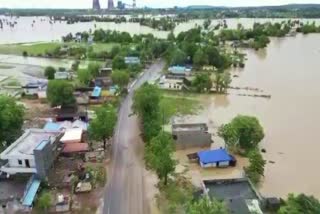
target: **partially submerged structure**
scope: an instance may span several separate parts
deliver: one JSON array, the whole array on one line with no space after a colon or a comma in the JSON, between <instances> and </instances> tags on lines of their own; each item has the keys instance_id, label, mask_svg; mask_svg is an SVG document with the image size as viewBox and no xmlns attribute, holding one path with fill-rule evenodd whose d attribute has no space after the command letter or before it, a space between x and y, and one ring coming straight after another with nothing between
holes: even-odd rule
<instances>
[{"instance_id":1,"label":"partially submerged structure","mask_svg":"<svg viewBox=\"0 0 320 214\"><path fill-rule=\"evenodd\" d=\"M263 198L262 197L248 180L244 178L239 179L232 179L210 180L206 180L202 183L204 183L204 192L210 196L219 200L223 200L226 204L230 212L236 214L248 214L252 213L259 214L263 214L263 213L260 207Z\"/></svg>"},{"instance_id":2,"label":"partially submerged structure","mask_svg":"<svg viewBox=\"0 0 320 214\"><path fill-rule=\"evenodd\" d=\"M211 150L207 150L198 152L197 154L200 166L204 168L213 167L223 168L226 167L231 166L235 166L236 164L236 159L231 155L224 149L220 148L221 149Z\"/></svg>"},{"instance_id":3,"label":"partially submerged structure","mask_svg":"<svg viewBox=\"0 0 320 214\"><path fill-rule=\"evenodd\" d=\"M210 147L213 142L211 138L211 134L209 133L208 132L208 126L204 123L195 123L191 124L173 124L172 127L172 135L175 142L176 149L185 149L195 147Z\"/></svg>"},{"instance_id":4,"label":"partially submerged structure","mask_svg":"<svg viewBox=\"0 0 320 214\"><path fill-rule=\"evenodd\" d=\"M168 76L162 76L158 84L161 89L174 90L182 90L184 86L184 80L180 78L176 78Z\"/></svg>"}]
</instances>

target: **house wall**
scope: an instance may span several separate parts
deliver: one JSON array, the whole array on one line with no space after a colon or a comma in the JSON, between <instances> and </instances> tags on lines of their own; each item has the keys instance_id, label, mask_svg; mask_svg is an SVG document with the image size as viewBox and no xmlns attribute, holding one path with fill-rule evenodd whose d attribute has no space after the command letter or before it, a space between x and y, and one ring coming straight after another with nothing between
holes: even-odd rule
<instances>
[{"instance_id":1,"label":"house wall","mask_svg":"<svg viewBox=\"0 0 320 214\"><path fill-rule=\"evenodd\" d=\"M54 141L56 142L50 143L50 142L46 144L42 150L34 150L35 159L36 163L37 175L38 175L40 179L45 179L48 173L59 153L58 146L59 148L59 140Z\"/></svg>"},{"instance_id":2,"label":"house wall","mask_svg":"<svg viewBox=\"0 0 320 214\"><path fill-rule=\"evenodd\" d=\"M200 131L173 131L173 137L175 141L176 149L185 149L195 147L210 147L212 142L211 135L211 134L206 132Z\"/></svg>"},{"instance_id":3,"label":"house wall","mask_svg":"<svg viewBox=\"0 0 320 214\"><path fill-rule=\"evenodd\" d=\"M165 82L161 84L159 84L160 86L160 88L164 89L177 90L181 90L182 88L182 84L173 83Z\"/></svg>"},{"instance_id":4,"label":"house wall","mask_svg":"<svg viewBox=\"0 0 320 214\"><path fill-rule=\"evenodd\" d=\"M22 159L10 159L8 160L9 166L15 168L13 167L22 168L35 168L35 160L33 159L24 159L20 158ZM25 161L26 160L30 161L29 162L30 167L27 167ZM19 164L19 160L21 160L22 164Z\"/></svg>"},{"instance_id":5,"label":"house wall","mask_svg":"<svg viewBox=\"0 0 320 214\"><path fill-rule=\"evenodd\" d=\"M34 95L38 93L39 89L37 88L24 88L24 93L27 95Z\"/></svg>"}]
</instances>

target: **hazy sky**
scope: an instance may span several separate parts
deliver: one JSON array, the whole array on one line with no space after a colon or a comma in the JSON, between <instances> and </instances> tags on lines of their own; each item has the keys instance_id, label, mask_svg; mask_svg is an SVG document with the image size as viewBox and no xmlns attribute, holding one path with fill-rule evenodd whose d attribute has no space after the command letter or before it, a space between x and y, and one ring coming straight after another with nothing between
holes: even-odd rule
<instances>
[{"instance_id":1,"label":"hazy sky","mask_svg":"<svg viewBox=\"0 0 320 214\"><path fill-rule=\"evenodd\" d=\"M175 6L200 5L226 6L249 6L272 5L278 5L296 3L319 3L320 5L320 0L136 0L138 7L146 6L153 7L171 7ZM91 8L92 4L92 0L0 0L0 8L6 7L7 8ZM107 0L100 0L100 3L103 8L107 7ZM131 3L133 0L122 0L127 3ZM117 1L118 0L114 0L115 6Z\"/></svg>"}]
</instances>

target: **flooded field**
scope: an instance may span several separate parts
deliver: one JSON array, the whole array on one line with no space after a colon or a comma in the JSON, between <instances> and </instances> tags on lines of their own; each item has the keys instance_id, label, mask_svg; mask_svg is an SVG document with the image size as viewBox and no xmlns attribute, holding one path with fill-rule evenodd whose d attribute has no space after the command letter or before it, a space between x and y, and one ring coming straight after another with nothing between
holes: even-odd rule
<instances>
[{"instance_id":1,"label":"flooded field","mask_svg":"<svg viewBox=\"0 0 320 214\"><path fill-rule=\"evenodd\" d=\"M17 19L16 17L11 18L2 16L0 16L0 19L6 19L12 22L18 22L13 29L6 25L5 24L3 29L0 29L0 44L18 43L22 43L47 41L54 41L61 40L61 37L66 35L69 33L74 33L98 29L112 30L129 32L131 34L146 34L151 33L160 38L166 38L169 32L167 31L158 31L146 26L142 26L138 23L126 23L100 22L95 22L77 23L69 25L64 21L58 21L50 24L48 17L21 17ZM256 19L243 18L239 19L227 19L227 23L230 28L236 28L239 22L246 28L251 28L256 21L261 23L268 22L280 22L288 19ZM192 20L188 22L179 24L174 30L175 34L185 31L197 25L202 25L204 20ZM320 23L319 19L300 19L304 22L311 22L315 21L318 25ZM212 26L213 26L222 21L220 20L212 20Z\"/></svg>"},{"instance_id":2,"label":"flooded field","mask_svg":"<svg viewBox=\"0 0 320 214\"><path fill-rule=\"evenodd\" d=\"M192 117L195 121L207 121L211 129L214 133L217 127L228 122L238 114L252 115L258 117L264 128L266 136L261 144L261 148L265 148L268 152L263 156L267 161L264 180L260 188L262 194L269 196L286 196L289 192L313 194L320 199L320 173L316 170L314 165L320 162L319 152L320 148L318 127L320 119L320 88L319 84L320 78L319 68L320 64L320 35L313 34L308 36L299 35L295 38L272 39L271 43L267 49L259 52L247 51L248 62L243 70L233 71L240 76L234 79L233 86L258 88L271 95L271 99L237 96L235 90L230 91L231 95L209 95L201 97L205 109L198 116ZM216 147L224 143L218 140ZM274 165L268 161L275 161Z\"/></svg>"}]
</instances>

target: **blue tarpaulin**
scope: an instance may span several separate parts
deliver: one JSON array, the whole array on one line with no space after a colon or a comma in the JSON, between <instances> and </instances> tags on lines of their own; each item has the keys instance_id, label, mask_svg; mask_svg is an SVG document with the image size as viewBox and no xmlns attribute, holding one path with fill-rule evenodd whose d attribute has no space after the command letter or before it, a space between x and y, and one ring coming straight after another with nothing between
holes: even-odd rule
<instances>
[{"instance_id":1,"label":"blue tarpaulin","mask_svg":"<svg viewBox=\"0 0 320 214\"><path fill-rule=\"evenodd\" d=\"M224 149L220 149L216 150L211 150L201 151L197 153L200 161L201 162L204 164L213 163L229 161L233 160L233 157L229 155L227 151Z\"/></svg>"},{"instance_id":2,"label":"blue tarpaulin","mask_svg":"<svg viewBox=\"0 0 320 214\"><path fill-rule=\"evenodd\" d=\"M32 206L32 204L35 198L37 192L39 188L41 182L40 181L40 180L34 178L29 186L25 195L24 196L23 201L22 199L22 204L25 206L30 206L28 207Z\"/></svg>"},{"instance_id":3,"label":"blue tarpaulin","mask_svg":"<svg viewBox=\"0 0 320 214\"><path fill-rule=\"evenodd\" d=\"M101 92L101 88L96 86L93 91L91 96L94 97L100 97Z\"/></svg>"},{"instance_id":4,"label":"blue tarpaulin","mask_svg":"<svg viewBox=\"0 0 320 214\"><path fill-rule=\"evenodd\" d=\"M60 127L60 125L56 123L52 122L47 122L44 127L43 129L47 131L59 131Z\"/></svg>"}]
</instances>

